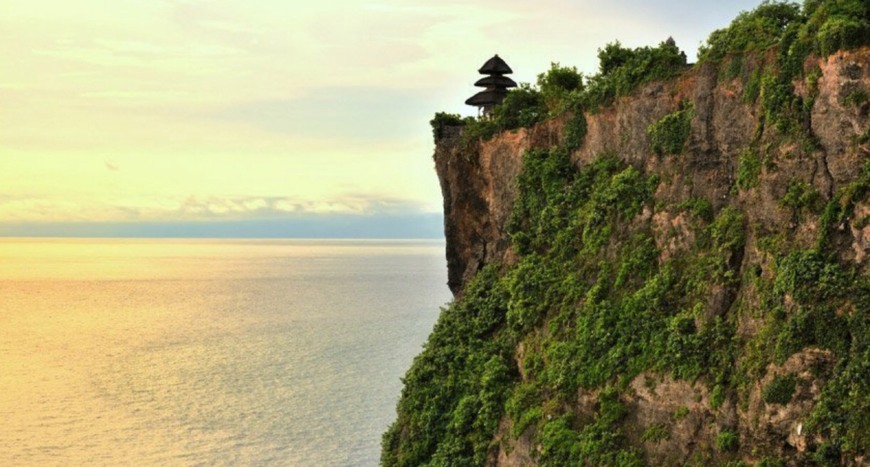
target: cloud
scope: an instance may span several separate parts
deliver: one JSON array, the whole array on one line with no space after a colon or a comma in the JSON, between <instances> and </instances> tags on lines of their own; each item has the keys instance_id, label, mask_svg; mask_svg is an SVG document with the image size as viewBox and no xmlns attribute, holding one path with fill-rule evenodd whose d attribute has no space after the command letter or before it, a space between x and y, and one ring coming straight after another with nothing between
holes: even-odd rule
<instances>
[{"instance_id":1,"label":"cloud","mask_svg":"<svg viewBox=\"0 0 870 467\"><path fill-rule=\"evenodd\" d=\"M0 223L0 237L129 237L174 238L348 238L393 239L443 239L443 222L440 214L348 215L324 214L310 215L282 219L226 220L200 221L102 222Z\"/></svg>"},{"instance_id":2,"label":"cloud","mask_svg":"<svg viewBox=\"0 0 870 467\"><path fill-rule=\"evenodd\" d=\"M178 208L166 213L168 217L175 219L265 219L284 218L296 216L330 214L373 216L418 213L428 211L421 203L386 196L358 193L356 194L347 194L323 200L308 200L285 197L219 197L215 196L203 197L190 197L184 200Z\"/></svg>"},{"instance_id":3,"label":"cloud","mask_svg":"<svg viewBox=\"0 0 870 467\"><path fill-rule=\"evenodd\" d=\"M89 199L77 201L44 197L0 197L0 223L14 224L62 222L104 223L109 222L146 222L241 221L289 219L323 215L358 216L396 216L433 214L433 210L422 203L381 194L365 193L348 193L323 199L307 199L287 197L242 196L234 197L212 196L191 196L181 199L144 200L134 199L116 201L112 203Z\"/></svg>"}]
</instances>

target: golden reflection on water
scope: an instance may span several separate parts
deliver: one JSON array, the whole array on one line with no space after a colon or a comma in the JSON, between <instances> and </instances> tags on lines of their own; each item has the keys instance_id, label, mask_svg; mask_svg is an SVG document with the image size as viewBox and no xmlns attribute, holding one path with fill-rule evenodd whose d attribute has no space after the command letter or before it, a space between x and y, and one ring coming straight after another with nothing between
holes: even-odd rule
<instances>
[{"instance_id":1,"label":"golden reflection on water","mask_svg":"<svg viewBox=\"0 0 870 467\"><path fill-rule=\"evenodd\" d=\"M172 433L154 429L150 440L133 439L139 425L149 422L110 397L112 377L130 378L143 377L142 370L162 378L159 368L131 369L117 366L137 349L170 336L201 312L195 300L174 301L160 296L160 287L124 282L145 277L166 279L210 271L193 271L184 263L154 259L153 245L128 242L101 243L46 241L39 242L5 241L0 244L0 295L3 299L0 312L0 417L3 421L0 433L0 452L11 453L11 462L32 460L60 462L72 458L100 463L100 459L117 458L118 453L104 452L111 444L128 459L145 459L155 448L141 442L157 443L169 452L181 449ZM169 256L190 254L185 245L170 246Z\"/></svg>"},{"instance_id":2,"label":"golden reflection on water","mask_svg":"<svg viewBox=\"0 0 870 467\"><path fill-rule=\"evenodd\" d=\"M134 464L178 464L272 462L285 464L358 465L345 446L355 430L368 429L375 450L379 433L391 419L399 378L428 332L438 306L449 298L444 288L428 293L422 284L443 284L443 245L409 243L400 247L380 243L168 241L118 240L54 240L0 239L0 461L3 465ZM430 308L428 315L386 314L391 297L415 293L429 302L394 303L394 310ZM356 256L346 280L363 280L359 270L378 279L332 291L347 259ZM384 372L364 364L378 358L384 361L386 388L372 388L370 394L360 389L378 379L361 371ZM369 426L341 425L348 416L329 414L345 403ZM343 457L317 459L315 451L331 449ZM436 272L413 282L420 266ZM363 412L379 404L384 414L371 415ZM374 260L390 253L392 260L381 264ZM383 283L395 289L372 292ZM321 399L328 390L340 399ZM365 314L349 315L353 308L365 309Z\"/></svg>"}]
</instances>

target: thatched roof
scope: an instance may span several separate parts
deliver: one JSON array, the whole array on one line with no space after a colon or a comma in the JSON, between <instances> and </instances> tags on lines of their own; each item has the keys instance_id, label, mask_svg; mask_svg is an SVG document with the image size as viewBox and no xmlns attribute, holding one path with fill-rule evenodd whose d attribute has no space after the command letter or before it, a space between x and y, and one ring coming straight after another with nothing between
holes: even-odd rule
<instances>
[{"instance_id":1,"label":"thatched roof","mask_svg":"<svg viewBox=\"0 0 870 467\"><path fill-rule=\"evenodd\" d=\"M480 87L511 88L517 87L517 83L510 78L504 76L498 75L493 75L482 78L475 83L474 82L474 86Z\"/></svg>"},{"instance_id":2,"label":"thatched roof","mask_svg":"<svg viewBox=\"0 0 870 467\"><path fill-rule=\"evenodd\" d=\"M511 68L496 54L495 56L491 58L478 70L480 74L509 74L513 73Z\"/></svg>"},{"instance_id":3,"label":"thatched roof","mask_svg":"<svg viewBox=\"0 0 870 467\"><path fill-rule=\"evenodd\" d=\"M481 91L465 101L465 104L480 107L496 105L502 102L507 94L507 91L502 89L496 89L494 90L489 90Z\"/></svg>"}]
</instances>

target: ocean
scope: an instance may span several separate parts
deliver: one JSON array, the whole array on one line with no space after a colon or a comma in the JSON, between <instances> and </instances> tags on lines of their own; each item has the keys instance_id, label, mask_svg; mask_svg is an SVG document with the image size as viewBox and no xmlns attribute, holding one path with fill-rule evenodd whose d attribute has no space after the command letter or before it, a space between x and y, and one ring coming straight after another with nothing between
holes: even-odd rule
<instances>
[{"instance_id":1,"label":"ocean","mask_svg":"<svg viewBox=\"0 0 870 467\"><path fill-rule=\"evenodd\" d=\"M378 464L381 435L394 418L402 377L430 332L440 308L450 300L442 241L40 239L0 239L0 461L1 465L217 465L370 466Z\"/></svg>"}]
</instances>

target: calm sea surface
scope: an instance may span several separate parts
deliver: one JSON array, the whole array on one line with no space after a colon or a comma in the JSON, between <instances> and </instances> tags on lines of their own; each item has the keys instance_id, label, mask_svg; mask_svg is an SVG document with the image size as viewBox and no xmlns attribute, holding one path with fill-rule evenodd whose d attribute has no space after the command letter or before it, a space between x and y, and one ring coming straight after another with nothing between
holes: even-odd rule
<instances>
[{"instance_id":1,"label":"calm sea surface","mask_svg":"<svg viewBox=\"0 0 870 467\"><path fill-rule=\"evenodd\" d=\"M190 465L265 464L306 466L377 465L380 436L393 419L402 377L431 329L440 307L449 300L443 242L407 241L37 240L0 239L0 465Z\"/></svg>"}]
</instances>

